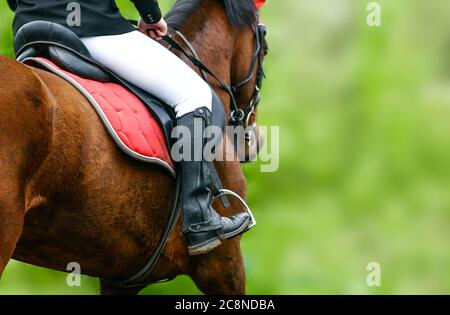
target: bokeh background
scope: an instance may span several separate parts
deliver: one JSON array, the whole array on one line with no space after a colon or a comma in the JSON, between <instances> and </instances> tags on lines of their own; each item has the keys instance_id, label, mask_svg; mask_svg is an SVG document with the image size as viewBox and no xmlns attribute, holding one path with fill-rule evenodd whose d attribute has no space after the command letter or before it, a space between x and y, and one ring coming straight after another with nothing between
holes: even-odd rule
<instances>
[{"instance_id":1,"label":"bokeh background","mask_svg":"<svg viewBox=\"0 0 450 315\"><path fill-rule=\"evenodd\" d=\"M260 124L280 126L280 167L276 173L260 173L258 163L244 166L249 182L249 200L259 222L257 228L244 236L242 241L248 280L247 289L249 294L413 294L450 293L450 5L449 0L379 0L382 10L382 27L372 28L366 24L368 0L269 0L261 14L269 29L270 55L265 62L269 78L265 83L260 113ZM99 291L96 279L83 277L81 287L70 288L65 285L66 274L11 261L0 283L0 294L95 294ZM172 282L148 287L143 294L195 294L200 293L188 277L179 277ZM12 56L11 13L7 10L6 1L0 1L0 54ZM373 261L381 263L381 287L370 287L366 284L367 264ZM129 1L117 1L125 16L136 19L137 15ZM173 0L160 0L162 6L166 12Z\"/></svg>"}]
</instances>

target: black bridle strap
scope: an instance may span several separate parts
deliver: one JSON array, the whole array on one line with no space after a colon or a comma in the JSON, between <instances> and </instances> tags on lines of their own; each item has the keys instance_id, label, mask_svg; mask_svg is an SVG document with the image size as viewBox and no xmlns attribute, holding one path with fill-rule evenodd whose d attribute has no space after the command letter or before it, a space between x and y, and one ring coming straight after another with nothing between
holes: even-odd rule
<instances>
[{"instance_id":1,"label":"black bridle strap","mask_svg":"<svg viewBox=\"0 0 450 315\"><path fill-rule=\"evenodd\" d=\"M182 40L189 49L193 56L198 60L200 60L200 59L195 49L186 37L182 32L176 29L174 29L175 34ZM202 77L204 80L204 81L208 82L207 76L203 70L200 70Z\"/></svg>"},{"instance_id":2,"label":"black bridle strap","mask_svg":"<svg viewBox=\"0 0 450 315\"><path fill-rule=\"evenodd\" d=\"M230 86L225 83L198 59L191 55L174 40L170 35L167 35L162 37L166 42L170 44L171 47L179 51L194 65L202 71L206 73L215 79L218 83L221 89L222 89L229 95L231 100L231 104L234 110L238 111L239 109L233 92Z\"/></svg>"},{"instance_id":3,"label":"black bridle strap","mask_svg":"<svg viewBox=\"0 0 450 315\"><path fill-rule=\"evenodd\" d=\"M256 39L256 45L257 45L254 53L252 57L251 65L249 69L249 71L245 79L239 83L233 86L232 85L232 89L235 93L241 88L251 81L254 76L255 67L260 60L261 50L261 44L259 31L258 29L254 30L254 31Z\"/></svg>"}]
</instances>

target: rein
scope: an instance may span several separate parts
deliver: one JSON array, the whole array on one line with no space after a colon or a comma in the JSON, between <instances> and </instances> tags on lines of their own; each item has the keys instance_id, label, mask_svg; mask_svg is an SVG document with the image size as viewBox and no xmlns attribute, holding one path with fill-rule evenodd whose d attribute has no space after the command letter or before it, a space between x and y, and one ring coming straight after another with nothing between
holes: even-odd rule
<instances>
[{"instance_id":1,"label":"rein","mask_svg":"<svg viewBox=\"0 0 450 315\"><path fill-rule=\"evenodd\" d=\"M182 40L189 49L193 56L194 57L198 60L200 60L200 59L195 49L186 37L182 32L178 30L174 30L174 31ZM208 80L207 76L204 71L200 69L200 71L201 75L204 80L204 81L208 82ZM167 48L171 51L173 47L171 45Z\"/></svg>"},{"instance_id":2,"label":"rein","mask_svg":"<svg viewBox=\"0 0 450 315\"><path fill-rule=\"evenodd\" d=\"M169 49L175 49L182 53L191 63L199 69L202 76L205 81L210 84L206 74L208 74L216 80L220 88L229 95L231 102L232 110L230 114L230 118L229 123L234 126L242 126L247 129L250 116L254 112L260 101L260 91L263 79L267 77L263 66L263 58L266 52L263 48L263 41L267 33L267 29L265 25L258 22L252 29L255 35L255 39L256 47L252 57L251 65L246 78L236 85L229 85L224 82L206 66L200 60L193 46L182 32L178 30L174 31L181 39L189 49L191 54L186 51L171 35L164 36L163 40L170 44ZM238 91L251 81L255 75L255 67L258 67L256 73L256 82L253 94L247 106L240 108L236 100L236 95Z\"/></svg>"}]
</instances>

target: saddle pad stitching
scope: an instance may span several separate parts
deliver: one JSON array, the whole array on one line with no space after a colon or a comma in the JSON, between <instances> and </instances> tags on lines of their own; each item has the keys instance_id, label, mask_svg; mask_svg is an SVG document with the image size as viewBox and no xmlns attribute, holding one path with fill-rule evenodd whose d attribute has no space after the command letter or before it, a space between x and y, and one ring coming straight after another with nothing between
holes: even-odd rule
<instances>
[{"instance_id":1,"label":"saddle pad stitching","mask_svg":"<svg viewBox=\"0 0 450 315\"><path fill-rule=\"evenodd\" d=\"M144 138L148 141L146 142L150 142L151 139L148 138L147 135L143 130L140 122L139 119L136 119L136 122L139 127L139 130ZM123 99L123 96L116 92L118 91L114 90L113 89L113 93L125 103L127 102L125 101L127 100ZM166 146L165 141L160 141L162 140L161 137L156 137L157 140L161 146ZM136 114L142 112L141 110L133 108L134 107L130 106L128 107ZM135 98L137 97L132 94L130 96L131 98ZM149 148L152 150L155 155L155 152L153 147ZM147 113L146 111L146 115L149 115L148 111Z\"/></svg>"},{"instance_id":2,"label":"saddle pad stitching","mask_svg":"<svg viewBox=\"0 0 450 315\"><path fill-rule=\"evenodd\" d=\"M125 145L131 149L136 150L132 144L132 140L131 142L129 135L124 131L124 126L123 122L120 118L120 116L116 116L119 118L116 120L120 123L120 127L116 128L112 127L116 133L119 133L126 138L126 142L121 138ZM98 97L98 99L101 99L106 103L110 104L96 88L91 86L91 90L86 90L90 95ZM112 108L105 109L101 109L102 111L106 116L106 111L112 111L118 113L119 113L127 108L120 109L122 110L117 110L111 107ZM110 118L107 118L110 123L111 123Z\"/></svg>"}]
</instances>

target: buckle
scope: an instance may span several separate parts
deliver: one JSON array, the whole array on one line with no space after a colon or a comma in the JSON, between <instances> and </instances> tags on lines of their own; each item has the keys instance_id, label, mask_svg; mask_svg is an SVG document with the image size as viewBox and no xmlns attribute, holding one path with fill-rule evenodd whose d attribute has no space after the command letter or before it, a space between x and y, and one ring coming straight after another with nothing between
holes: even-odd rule
<instances>
[{"instance_id":1,"label":"buckle","mask_svg":"<svg viewBox=\"0 0 450 315\"><path fill-rule=\"evenodd\" d=\"M231 111L230 116L230 121L233 123L240 122L244 119L245 115L244 111L242 109L239 109Z\"/></svg>"}]
</instances>

